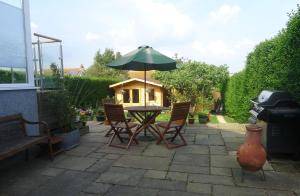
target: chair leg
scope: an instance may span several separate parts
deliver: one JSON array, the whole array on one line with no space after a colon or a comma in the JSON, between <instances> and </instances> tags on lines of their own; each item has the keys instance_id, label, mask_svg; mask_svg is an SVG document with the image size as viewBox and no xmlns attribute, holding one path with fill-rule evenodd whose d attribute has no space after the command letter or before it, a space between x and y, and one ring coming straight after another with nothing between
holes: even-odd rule
<instances>
[{"instance_id":1,"label":"chair leg","mask_svg":"<svg viewBox=\"0 0 300 196\"><path fill-rule=\"evenodd\" d=\"M110 138L108 142L109 147L112 143L112 142L116 135L115 131L112 136Z\"/></svg>"},{"instance_id":2,"label":"chair leg","mask_svg":"<svg viewBox=\"0 0 300 196\"><path fill-rule=\"evenodd\" d=\"M109 130L105 135L105 137L109 137L111 133L113 130L111 127Z\"/></svg>"}]
</instances>

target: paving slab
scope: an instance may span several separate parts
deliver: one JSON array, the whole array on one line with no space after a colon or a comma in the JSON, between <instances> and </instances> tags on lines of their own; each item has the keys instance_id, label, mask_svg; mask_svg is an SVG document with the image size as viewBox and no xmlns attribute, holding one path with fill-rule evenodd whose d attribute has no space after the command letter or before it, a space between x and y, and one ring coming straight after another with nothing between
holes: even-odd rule
<instances>
[{"instance_id":1,"label":"paving slab","mask_svg":"<svg viewBox=\"0 0 300 196\"><path fill-rule=\"evenodd\" d=\"M236 156L226 155L212 155L210 156L211 158L211 166L214 167L233 168L240 168L240 167L236 159Z\"/></svg>"},{"instance_id":2,"label":"paving slab","mask_svg":"<svg viewBox=\"0 0 300 196\"><path fill-rule=\"evenodd\" d=\"M211 175L197 174L189 174L188 179L189 182L195 182L209 184L213 184L230 185L234 185L232 177L224 176Z\"/></svg>"},{"instance_id":3,"label":"paving slab","mask_svg":"<svg viewBox=\"0 0 300 196\"><path fill-rule=\"evenodd\" d=\"M115 161L115 160L104 159L100 159L87 169L86 171L92 172L101 173L107 170L112 166Z\"/></svg>"},{"instance_id":4,"label":"paving slab","mask_svg":"<svg viewBox=\"0 0 300 196\"><path fill-rule=\"evenodd\" d=\"M104 196L142 196L156 196L158 194L158 190L153 189L143 188L127 186L122 186L119 185L112 187L110 191Z\"/></svg>"},{"instance_id":5,"label":"paving slab","mask_svg":"<svg viewBox=\"0 0 300 196\"><path fill-rule=\"evenodd\" d=\"M170 168L169 167L169 171L183 172L186 173L194 173L198 174L196 173L203 174L209 174L209 167L204 167L189 165L184 165L172 164Z\"/></svg>"},{"instance_id":6,"label":"paving slab","mask_svg":"<svg viewBox=\"0 0 300 196\"><path fill-rule=\"evenodd\" d=\"M58 175L65 171L65 169L55 168L45 168L45 169L41 171L41 174L46 176L50 176L53 177Z\"/></svg>"},{"instance_id":7,"label":"paving slab","mask_svg":"<svg viewBox=\"0 0 300 196\"><path fill-rule=\"evenodd\" d=\"M106 155L102 158L107 159L116 160L120 158L122 156L118 154L108 154Z\"/></svg>"},{"instance_id":8,"label":"paving slab","mask_svg":"<svg viewBox=\"0 0 300 196\"><path fill-rule=\"evenodd\" d=\"M241 170L239 169L233 169L233 174L235 182L238 186L249 187L259 188L274 189L281 190L294 191L300 188L300 175L298 174L294 174L282 172L265 171L266 180L265 181L261 180L261 172L248 172L246 173L244 178L244 182L241 182Z\"/></svg>"},{"instance_id":9,"label":"paving slab","mask_svg":"<svg viewBox=\"0 0 300 196\"><path fill-rule=\"evenodd\" d=\"M79 156L85 156L89 154L97 149L97 147L92 147L81 145L82 146L78 146L68 151L66 151L67 156L68 155Z\"/></svg>"},{"instance_id":10,"label":"paving slab","mask_svg":"<svg viewBox=\"0 0 300 196\"><path fill-rule=\"evenodd\" d=\"M118 160L114 163L114 166L124 167L135 168L147 169L158 170L167 170L169 165L171 161L171 158L167 157L154 157L140 156L128 155L124 155Z\"/></svg>"},{"instance_id":11,"label":"paving slab","mask_svg":"<svg viewBox=\"0 0 300 196\"><path fill-rule=\"evenodd\" d=\"M140 169L126 168L116 167L112 167L107 171L101 174L99 178L95 181L97 182L113 184L124 185L129 185L134 186L138 184L143 176L145 172L145 170Z\"/></svg>"},{"instance_id":12,"label":"paving slab","mask_svg":"<svg viewBox=\"0 0 300 196\"><path fill-rule=\"evenodd\" d=\"M147 146L143 152L142 155L145 156L150 156L167 157L172 157L175 152L176 151L171 149L166 148L166 147L163 143L160 145L152 144Z\"/></svg>"},{"instance_id":13,"label":"paving slab","mask_svg":"<svg viewBox=\"0 0 300 196\"><path fill-rule=\"evenodd\" d=\"M187 191L189 192L202 193L207 194L211 194L212 186L211 184L196 183L190 182L187 185Z\"/></svg>"},{"instance_id":14,"label":"paving slab","mask_svg":"<svg viewBox=\"0 0 300 196\"><path fill-rule=\"evenodd\" d=\"M264 189L247 188L231 186L217 185L213 185L213 195L216 196L267 196L267 195Z\"/></svg>"},{"instance_id":15,"label":"paving slab","mask_svg":"<svg viewBox=\"0 0 300 196\"><path fill-rule=\"evenodd\" d=\"M272 190L266 190L266 191L268 195L269 196L295 196L295 195L294 193L290 191L286 191Z\"/></svg>"},{"instance_id":16,"label":"paving slab","mask_svg":"<svg viewBox=\"0 0 300 196\"><path fill-rule=\"evenodd\" d=\"M232 173L230 168L225 168L211 167L210 170L211 174L214 175L228 176L232 176Z\"/></svg>"},{"instance_id":17,"label":"paving slab","mask_svg":"<svg viewBox=\"0 0 300 196\"><path fill-rule=\"evenodd\" d=\"M167 172L165 171L151 170L147 170L144 175L144 177L149 178L164 179L165 179L165 178L167 174Z\"/></svg>"},{"instance_id":18,"label":"paving slab","mask_svg":"<svg viewBox=\"0 0 300 196\"><path fill-rule=\"evenodd\" d=\"M200 166L209 166L209 157L208 155L204 155L186 154L175 154L174 158L172 163L174 164L183 165Z\"/></svg>"},{"instance_id":19,"label":"paving slab","mask_svg":"<svg viewBox=\"0 0 300 196\"><path fill-rule=\"evenodd\" d=\"M166 179L173 180L183 181L187 181L188 174L187 173L175 172L168 172L167 177L166 175Z\"/></svg>"},{"instance_id":20,"label":"paving slab","mask_svg":"<svg viewBox=\"0 0 300 196\"><path fill-rule=\"evenodd\" d=\"M209 145L209 141L208 136L207 134L202 134L204 135L200 134L197 134L195 138L195 144L202 145Z\"/></svg>"},{"instance_id":21,"label":"paving slab","mask_svg":"<svg viewBox=\"0 0 300 196\"><path fill-rule=\"evenodd\" d=\"M150 188L164 190L169 190L182 191L186 191L186 182L181 181L167 180L156 179L148 178L143 178L139 184L137 185L140 187Z\"/></svg>"},{"instance_id":22,"label":"paving slab","mask_svg":"<svg viewBox=\"0 0 300 196\"><path fill-rule=\"evenodd\" d=\"M40 186L29 194L31 196L44 196L63 195L77 195L83 190L93 181L94 181L97 176L96 174L86 172L78 171L73 171L69 170L60 175L56 176L52 180L41 186Z\"/></svg>"},{"instance_id":23,"label":"paving slab","mask_svg":"<svg viewBox=\"0 0 300 196\"><path fill-rule=\"evenodd\" d=\"M161 192L160 190L157 196L167 196L165 195L174 196L200 196L200 194L195 193L188 192L176 191L170 191L162 190ZM201 195L205 195L203 194L201 194Z\"/></svg>"},{"instance_id":24,"label":"paving slab","mask_svg":"<svg viewBox=\"0 0 300 196\"><path fill-rule=\"evenodd\" d=\"M222 137L221 134L212 134L208 135L209 146L210 145L214 145L221 146L225 145Z\"/></svg>"},{"instance_id":25,"label":"paving slab","mask_svg":"<svg viewBox=\"0 0 300 196\"><path fill-rule=\"evenodd\" d=\"M56 164L55 163L55 167L60 168L75 170L78 170L83 171L90 167L91 166L96 162L97 162L97 159L88 157L83 157L69 156L68 158L64 159Z\"/></svg>"},{"instance_id":26,"label":"paving slab","mask_svg":"<svg viewBox=\"0 0 300 196\"><path fill-rule=\"evenodd\" d=\"M88 157L100 159L102 158L107 154L105 153L97 152L93 152L89 154L86 156Z\"/></svg>"},{"instance_id":27,"label":"paving slab","mask_svg":"<svg viewBox=\"0 0 300 196\"><path fill-rule=\"evenodd\" d=\"M213 155L228 155L228 154L227 150L225 146L209 146L210 154Z\"/></svg>"},{"instance_id":28,"label":"paving slab","mask_svg":"<svg viewBox=\"0 0 300 196\"><path fill-rule=\"evenodd\" d=\"M109 184L99 183L91 183L87 188L83 190L83 192L93 194L97 194L104 195L107 191L108 193L109 189L114 185Z\"/></svg>"},{"instance_id":29,"label":"paving slab","mask_svg":"<svg viewBox=\"0 0 300 196\"><path fill-rule=\"evenodd\" d=\"M205 155L209 154L209 150L208 146L196 145L187 145L189 146L184 146L177 149L176 150L176 154L196 154Z\"/></svg>"}]
</instances>

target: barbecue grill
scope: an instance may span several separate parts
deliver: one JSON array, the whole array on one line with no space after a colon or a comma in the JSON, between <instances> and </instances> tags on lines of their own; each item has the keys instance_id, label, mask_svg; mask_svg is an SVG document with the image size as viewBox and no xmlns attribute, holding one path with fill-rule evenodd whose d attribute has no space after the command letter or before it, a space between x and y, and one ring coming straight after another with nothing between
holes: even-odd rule
<instances>
[{"instance_id":1,"label":"barbecue grill","mask_svg":"<svg viewBox=\"0 0 300 196\"><path fill-rule=\"evenodd\" d=\"M268 154L268 159L273 154L281 153L292 154L296 157L299 157L300 149L300 106L298 102L288 93L283 91L273 91L263 90L257 98L251 100L253 106L250 112L251 116L248 122L257 124L263 128L262 142L265 147Z\"/></svg>"}]
</instances>

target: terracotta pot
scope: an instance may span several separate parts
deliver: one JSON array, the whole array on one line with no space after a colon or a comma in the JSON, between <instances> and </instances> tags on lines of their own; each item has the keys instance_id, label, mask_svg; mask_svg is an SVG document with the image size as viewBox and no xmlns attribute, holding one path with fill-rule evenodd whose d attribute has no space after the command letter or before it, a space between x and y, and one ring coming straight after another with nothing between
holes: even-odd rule
<instances>
[{"instance_id":1,"label":"terracotta pot","mask_svg":"<svg viewBox=\"0 0 300 196\"><path fill-rule=\"evenodd\" d=\"M238 149L237 156L237 160L242 168L245 170L250 171L257 171L261 169L266 161L266 152L264 148L261 143L261 136L262 128L256 125L249 125L245 127L247 130L244 144L240 145Z\"/></svg>"},{"instance_id":2,"label":"terracotta pot","mask_svg":"<svg viewBox=\"0 0 300 196\"><path fill-rule=\"evenodd\" d=\"M194 124L195 119L191 118L189 118L188 121L189 124Z\"/></svg>"}]
</instances>

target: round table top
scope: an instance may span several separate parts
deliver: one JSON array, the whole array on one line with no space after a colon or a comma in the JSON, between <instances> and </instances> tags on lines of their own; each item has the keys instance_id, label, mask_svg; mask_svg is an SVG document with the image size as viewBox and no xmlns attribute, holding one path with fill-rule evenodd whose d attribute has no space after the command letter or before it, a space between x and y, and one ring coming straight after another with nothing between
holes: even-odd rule
<instances>
[{"instance_id":1,"label":"round table top","mask_svg":"<svg viewBox=\"0 0 300 196\"><path fill-rule=\"evenodd\" d=\"M129 107L124 107L124 111L125 110L132 112L147 112L156 111L169 110L169 108L168 107L156 106L127 106Z\"/></svg>"}]
</instances>

